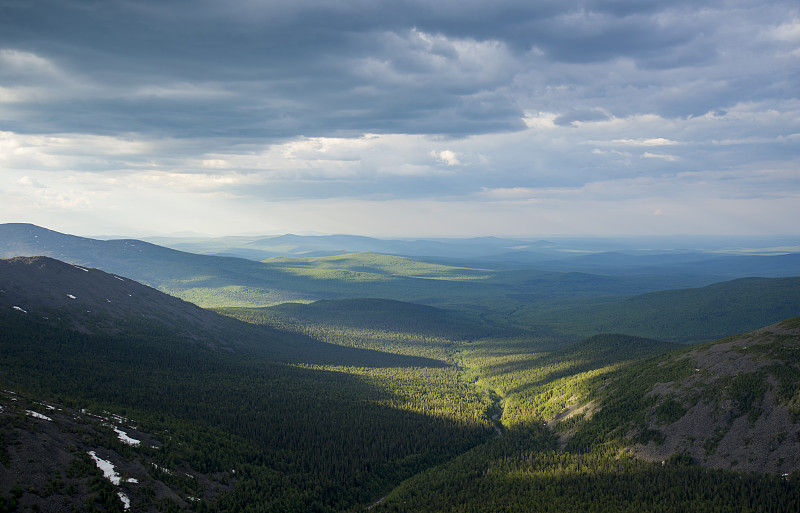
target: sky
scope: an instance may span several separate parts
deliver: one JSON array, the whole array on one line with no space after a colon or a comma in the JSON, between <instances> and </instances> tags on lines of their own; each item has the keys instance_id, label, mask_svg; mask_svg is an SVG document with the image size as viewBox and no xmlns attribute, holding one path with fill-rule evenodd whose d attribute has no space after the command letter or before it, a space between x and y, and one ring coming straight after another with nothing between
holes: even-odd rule
<instances>
[{"instance_id":1,"label":"sky","mask_svg":"<svg viewBox=\"0 0 800 513\"><path fill-rule=\"evenodd\" d=\"M0 222L28 222L69 233L88 235L343 233L388 237L589 235L800 234L800 4L795 0L584 0L20 0L0 2Z\"/></svg>"}]
</instances>

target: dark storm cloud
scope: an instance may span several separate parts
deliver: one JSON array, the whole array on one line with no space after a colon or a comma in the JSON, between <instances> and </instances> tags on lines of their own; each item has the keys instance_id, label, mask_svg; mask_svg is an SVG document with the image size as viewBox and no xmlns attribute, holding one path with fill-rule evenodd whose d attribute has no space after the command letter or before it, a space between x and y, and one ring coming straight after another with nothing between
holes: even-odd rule
<instances>
[{"instance_id":1,"label":"dark storm cloud","mask_svg":"<svg viewBox=\"0 0 800 513\"><path fill-rule=\"evenodd\" d=\"M535 229L526 224L544 209L552 219L574 219L573 232L588 217L607 224L603 212L610 204L630 212L631 230L643 230L656 198L676 214L669 229L691 231L705 201L719 205L748 191L762 200L722 205L715 227L738 230L729 212L786 225L784 209L797 201L800 124L800 10L795 0L710 0L705 2L646 0L285 0L6 0L0 3L0 170L5 174L0 200L8 212L29 210L59 219L62 212L78 212L76 219L135 219L142 200L156 205L149 222L159 230L166 214L179 229L203 230L200 219L218 224L230 212L240 212L239 223L256 223L253 211L269 217L279 201L283 218L305 220L314 205L323 205L325 220L349 208L355 223L399 222L411 201L425 202L429 211L420 229L448 232L435 215L459 203L462 215L490 226L514 226L518 234Z\"/></svg>"},{"instance_id":2,"label":"dark storm cloud","mask_svg":"<svg viewBox=\"0 0 800 513\"><path fill-rule=\"evenodd\" d=\"M459 135L518 130L527 105L514 88L515 76L559 63L603 63L619 58L633 59L639 67L668 68L694 65L715 58L715 44L693 45L699 33L691 17L681 17L681 3L609 1L564 2L548 1L463 2L447 1L316 1L270 2L33 0L4 3L0 20L0 48L31 54L51 62L58 72L42 78L23 72L2 75L3 86L35 86L53 90L20 107L27 115L5 114L3 121L18 131L148 132L186 136L286 137L335 133L430 133ZM594 80L590 74L568 78L568 83ZM595 106L575 106L588 112Z\"/></svg>"}]
</instances>

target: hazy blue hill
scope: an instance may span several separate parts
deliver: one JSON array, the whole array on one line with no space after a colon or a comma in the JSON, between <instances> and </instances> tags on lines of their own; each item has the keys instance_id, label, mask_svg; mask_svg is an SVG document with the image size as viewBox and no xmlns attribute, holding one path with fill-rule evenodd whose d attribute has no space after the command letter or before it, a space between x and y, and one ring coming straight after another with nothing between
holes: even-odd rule
<instances>
[{"instance_id":1,"label":"hazy blue hill","mask_svg":"<svg viewBox=\"0 0 800 513\"><path fill-rule=\"evenodd\" d=\"M502 291L495 285L486 286L473 279L492 275L491 271L439 265L398 257L368 253L334 258L275 258L263 263L244 259L192 254L136 240L97 240L63 234L32 225L0 224L0 257L42 255L123 275L204 306L257 306L289 301L350 297L378 297L421 301L464 300L471 302L478 298L503 296Z\"/></svg>"},{"instance_id":2,"label":"hazy blue hill","mask_svg":"<svg viewBox=\"0 0 800 513\"><path fill-rule=\"evenodd\" d=\"M715 253L695 252L669 252L665 253L639 252L631 253L607 252L547 261L540 261L535 264L538 268L562 271L580 271L594 273L622 275L684 275L707 276L722 280L741 277L784 277L800 275L800 253L769 255L749 255L745 254L721 256Z\"/></svg>"},{"instance_id":3,"label":"hazy blue hill","mask_svg":"<svg viewBox=\"0 0 800 513\"><path fill-rule=\"evenodd\" d=\"M597 333L623 333L680 342L706 341L754 329L797 314L800 310L800 278L743 278L698 288L652 292L623 299L613 299L582 304L564 303L549 307L528 308L518 312L522 323L543 324L565 333L572 333L586 336Z\"/></svg>"},{"instance_id":4,"label":"hazy blue hill","mask_svg":"<svg viewBox=\"0 0 800 513\"><path fill-rule=\"evenodd\" d=\"M457 265L455 261L439 260L444 263L376 253L359 253L320 257L276 257L263 262L271 267L320 280L331 280L371 282L389 281L393 282L386 297L426 303L434 298L446 304L453 304L459 301L476 303L491 308L493 300L496 307L505 302L529 301L549 297L560 297L633 294L649 291L708 283L705 278L676 276L620 277L585 273L546 271L534 269L494 269L490 267L481 267L474 260L471 265ZM403 286L397 284L398 278L415 278L429 281L402 282ZM346 291L346 282L335 285ZM365 285L364 290L367 294L371 290Z\"/></svg>"},{"instance_id":5,"label":"hazy blue hill","mask_svg":"<svg viewBox=\"0 0 800 513\"><path fill-rule=\"evenodd\" d=\"M748 255L724 257L719 257L687 264L680 267L682 271L707 274L715 274L719 276L736 277L783 277L800 275L800 252L782 255Z\"/></svg>"},{"instance_id":6,"label":"hazy blue hill","mask_svg":"<svg viewBox=\"0 0 800 513\"><path fill-rule=\"evenodd\" d=\"M47 256L71 263L92 267L125 276L199 304L224 304L231 301L238 301L244 304L266 304L288 300L300 300L309 298L305 294L284 288L279 275L272 275L259 263L243 259L199 255L180 251L137 240L98 240L64 234L33 225L21 224L0 224L0 257L29 256Z\"/></svg>"},{"instance_id":7,"label":"hazy blue hill","mask_svg":"<svg viewBox=\"0 0 800 513\"><path fill-rule=\"evenodd\" d=\"M196 238L151 237L146 240L177 249L206 254L229 255L260 260L278 256L325 256L358 252L369 252L390 254L402 256L430 258L483 258L513 250L552 256L558 254L558 245L545 241L526 241L493 237L485 237L454 239L381 239L368 237L347 235L286 235L263 237L228 237L200 239Z\"/></svg>"},{"instance_id":8,"label":"hazy blue hill","mask_svg":"<svg viewBox=\"0 0 800 513\"><path fill-rule=\"evenodd\" d=\"M63 234L31 225L0 224L0 256L43 255L125 276L196 304L208 307L261 307L289 301L308 302L317 300L367 297L397 300L479 313L495 323L512 322L517 328L542 329L556 328L565 333L586 336L602 332L620 332L673 340L695 340L699 337L712 338L755 326L749 322L732 325L731 332L716 329L723 319L701 326L688 309L684 317L669 319L677 322L666 335L657 324L662 309L667 315L682 308L682 298L648 309L643 306L625 305L614 310L614 298L656 291L708 285L720 279L714 275L670 273L667 267L620 275L539 270L531 267L515 268L468 264L463 260L433 261L376 253L352 253L326 257L278 257L259 262L238 258L193 254L135 240L97 240ZM793 255L769 257L730 257L743 261L750 258L766 269L791 269ZM488 241L463 239L460 244L483 246ZM492 239L489 244L510 244L510 240ZM751 320L771 322L777 319L754 316ZM606 254L603 258L609 259L633 257ZM603 302L587 309L587 302L598 303ZM747 308L744 301L736 308ZM340 242L352 239L335 238Z\"/></svg>"},{"instance_id":9,"label":"hazy blue hill","mask_svg":"<svg viewBox=\"0 0 800 513\"><path fill-rule=\"evenodd\" d=\"M705 253L694 251L664 252L625 252L616 251L574 255L567 259L543 262L542 265L548 268L561 266L574 269L618 269L630 267L640 268L645 267L668 266L672 269L676 265L706 260L714 258Z\"/></svg>"}]
</instances>

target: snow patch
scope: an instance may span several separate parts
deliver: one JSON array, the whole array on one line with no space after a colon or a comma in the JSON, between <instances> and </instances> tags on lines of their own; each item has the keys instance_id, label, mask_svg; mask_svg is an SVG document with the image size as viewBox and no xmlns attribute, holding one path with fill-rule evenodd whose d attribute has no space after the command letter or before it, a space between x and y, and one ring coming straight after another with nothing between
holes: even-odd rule
<instances>
[{"instance_id":1,"label":"snow patch","mask_svg":"<svg viewBox=\"0 0 800 513\"><path fill-rule=\"evenodd\" d=\"M83 271L88 272L89 272L89 270L79 266L75 265L72 266Z\"/></svg>"},{"instance_id":2,"label":"snow patch","mask_svg":"<svg viewBox=\"0 0 800 513\"><path fill-rule=\"evenodd\" d=\"M89 451L88 453L92 458L95 462L98 468L102 470L104 475L111 483L115 485L119 485L121 480L119 474L115 471L114 466L110 461L104 460L100 458L96 455L95 451Z\"/></svg>"},{"instance_id":3,"label":"snow patch","mask_svg":"<svg viewBox=\"0 0 800 513\"><path fill-rule=\"evenodd\" d=\"M71 294L67 294L67 298L68 297L72 299L76 299L76 297L75 296Z\"/></svg>"},{"instance_id":4,"label":"snow patch","mask_svg":"<svg viewBox=\"0 0 800 513\"><path fill-rule=\"evenodd\" d=\"M18 306L13 306L13 309L27 314L28 312L22 308Z\"/></svg>"},{"instance_id":5,"label":"snow patch","mask_svg":"<svg viewBox=\"0 0 800 513\"><path fill-rule=\"evenodd\" d=\"M114 430L121 442L131 446L139 446L141 442L128 436L126 432L123 431L116 427L114 427Z\"/></svg>"},{"instance_id":6,"label":"snow patch","mask_svg":"<svg viewBox=\"0 0 800 513\"><path fill-rule=\"evenodd\" d=\"M26 410L26 412L29 416L43 420L50 421L54 420L53 419L47 416L31 410Z\"/></svg>"},{"instance_id":7,"label":"snow patch","mask_svg":"<svg viewBox=\"0 0 800 513\"><path fill-rule=\"evenodd\" d=\"M124 279L118 276L114 275L113 276L113 277L121 281L125 281Z\"/></svg>"},{"instance_id":8,"label":"snow patch","mask_svg":"<svg viewBox=\"0 0 800 513\"><path fill-rule=\"evenodd\" d=\"M130 508L130 500L125 494L121 492L117 492L118 497L119 497L123 504L125 510L129 510Z\"/></svg>"}]
</instances>

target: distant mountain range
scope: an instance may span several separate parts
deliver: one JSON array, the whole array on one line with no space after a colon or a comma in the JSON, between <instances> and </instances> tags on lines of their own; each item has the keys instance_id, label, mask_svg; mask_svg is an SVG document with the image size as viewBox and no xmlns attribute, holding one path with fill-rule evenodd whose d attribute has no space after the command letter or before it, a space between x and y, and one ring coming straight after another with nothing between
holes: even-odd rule
<instances>
[{"instance_id":1,"label":"distant mountain range","mask_svg":"<svg viewBox=\"0 0 800 513\"><path fill-rule=\"evenodd\" d=\"M468 259L481 259L512 252L524 255L526 259L542 259L562 254L564 248L545 240L529 241L491 237L482 237L463 239L429 239L397 240L348 235L322 235L314 236L287 234L278 236L260 237L186 238L162 237L149 237L148 241L176 249L198 253L240 257L256 260L262 260L278 256L328 256L360 252L366 252L415 257L430 257Z\"/></svg>"},{"instance_id":2,"label":"distant mountain range","mask_svg":"<svg viewBox=\"0 0 800 513\"><path fill-rule=\"evenodd\" d=\"M281 256L326 256L357 252L370 252L422 258L483 259L498 262L508 261L528 264L534 262L554 260L570 260L574 258L608 253L658 257L666 262L673 257L680 261L693 261L701 257L712 257L726 255L773 255L800 252L800 238L794 237L659 237L598 238L594 237L560 237L549 240L493 237L415 239L392 239L347 235L300 235L289 234L268 236L192 237L145 237L146 241L172 248L195 253L234 256L258 260Z\"/></svg>"},{"instance_id":3,"label":"distant mountain range","mask_svg":"<svg viewBox=\"0 0 800 513\"><path fill-rule=\"evenodd\" d=\"M694 252L604 252L551 260L554 253L566 254L546 240L532 243L551 259L531 263L496 262L497 256L482 260L426 259L376 253L353 253L324 257L298 256L276 257L260 262L242 258L195 254L136 240L99 240L68 235L29 224L4 224L0 226L0 257L47 256L87 268L91 267L134 280L205 307L257 307L289 302L372 297L482 313L485 321L504 324L511 320L517 328L553 331L570 336L584 336L611 331L679 341L707 340L761 326L797 314L798 281L791 276L800 276L800 253L723 256ZM390 245L396 250L447 248L464 256L506 248L522 241L488 238L459 240L383 241L362 237L338 236L306 237L289 235L254 240L259 245L280 243L289 254L302 248L387 249ZM782 282L735 282L722 288L696 289L717 282L752 276L781 277ZM738 298L759 296L756 307Z\"/></svg>"}]
</instances>

